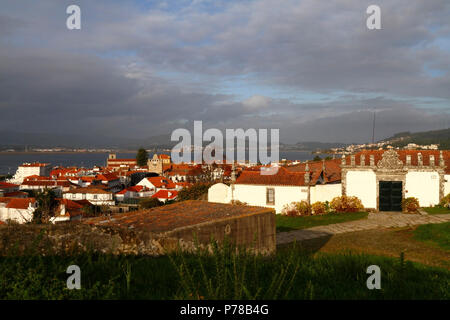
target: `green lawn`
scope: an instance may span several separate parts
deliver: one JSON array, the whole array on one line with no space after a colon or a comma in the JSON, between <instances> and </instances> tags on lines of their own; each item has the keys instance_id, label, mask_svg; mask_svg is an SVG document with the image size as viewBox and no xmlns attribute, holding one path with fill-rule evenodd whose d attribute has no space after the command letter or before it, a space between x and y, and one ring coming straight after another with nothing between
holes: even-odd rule
<instances>
[{"instance_id":1,"label":"green lawn","mask_svg":"<svg viewBox=\"0 0 450 320\"><path fill-rule=\"evenodd\" d=\"M234 250L220 250L213 255L203 254L181 254L161 257L137 256L115 256L103 254L82 254L74 256L43 256L0 257L0 299L202 299L375 299L450 299L450 271L444 269L429 267L400 259L350 253L312 255L295 246L278 251L275 255L269 257L246 255L237 255ZM81 290L68 290L65 285L69 275L65 273L68 266L75 264L81 268ZM381 290L369 290L365 284L369 275L365 272L370 265L378 265L381 270Z\"/></svg>"},{"instance_id":2,"label":"green lawn","mask_svg":"<svg viewBox=\"0 0 450 320\"><path fill-rule=\"evenodd\" d=\"M450 214L450 209L444 207L436 206L434 207L429 207L421 208L429 214Z\"/></svg>"},{"instance_id":3,"label":"green lawn","mask_svg":"<svg viewBox=\"0 0 450 320\"><path fill-rule=\"evenodd\" d=\"M315 216L296 217L292 217L281 215L276 215L276 226L277 232L282 232L308 228L322 225L326 225L362 219L367 218L368 214L367 212L355 212L353 213L340 213Z\"/></svg>"},{"instance_id":4,"label":"green lawn","mask_svg":"<svg viewBox=\"0 0 450 320\"><path fill-rule=\"evenodd\" d=\"M417 240L422 241L449 251L450 251L450 221L445 223L433 224L428 224L419 226L414 232L414 238Z\"/></svg>"}]
</instances>

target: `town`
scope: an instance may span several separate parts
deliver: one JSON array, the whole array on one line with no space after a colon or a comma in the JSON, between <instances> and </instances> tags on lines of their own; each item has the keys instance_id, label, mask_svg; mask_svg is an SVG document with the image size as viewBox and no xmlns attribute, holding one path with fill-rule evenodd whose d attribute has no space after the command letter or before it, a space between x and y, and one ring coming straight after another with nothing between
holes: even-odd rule
<instances>
[{"instance_id":1,"label":"town","mask_svg":"<svg viewBox=\"0 0 450 320\"><path fill-rule=\"evenodd\" d=\"M57 212L50 217L50 222L72 221L104 214L122 213L158 205L172 203L179 199L180 192L198 184L207 185L207 192L202 199L217 203L228 203L241 202L249 205L272 208L279 214L292 203L304 201L308 204L331 202L335 197L348 196L358 197L365 209L376 211L401 211L401 200L407 198L416 198L422 207L432 207L438 205L445 196L450 193L450 150L396 150L390 148L386 150L365 150L339 158L305 161L283 161L269 165L280 169L273 175L261 175L259 170L263 165L235 161L231 164L224 161L209 163L173 163L169 154L155 154L138 165L138 159L118 159L115 153L110 153L105 167L82 168L72 167L53 167L45 163L25 163L19 166L15 175L7 181L0 182L0 221L31 222L39 205L35 195L51 190L59 206ZM398 185L398 194L394 201L394 195L388 194L386 204L381 196L387 183Z\"/></svg>"}]
</instances>

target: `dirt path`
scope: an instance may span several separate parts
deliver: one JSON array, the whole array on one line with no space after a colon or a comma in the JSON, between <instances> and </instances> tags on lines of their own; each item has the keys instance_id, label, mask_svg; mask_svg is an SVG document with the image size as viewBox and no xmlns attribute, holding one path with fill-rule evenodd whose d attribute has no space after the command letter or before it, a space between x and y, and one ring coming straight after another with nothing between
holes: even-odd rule
<instances>
[{"instance_id":1,"label":"dirt path","mask_svg":"<svg viewBox=\"0 0 450 320\"><path fill-rule=\"evenodd\" d=\"M437 223L441 223L450 221L450 214L433 215L405 214L394 212L396 213L370 213L367 219L358 220L341 223L315 227L306 229L277 233L277 245L285 244L296 241L301 241L330 236L331 235L367 230L391 228L399 228L424 224Z\"/></svg>"},{"instance_id":2,"label":"dirt path","mask_svg":"<svg viewBox=\"0 0 450 320\"><path fill-rule=\"evenodd\" d=\"M413 232L420 224L441 223L450 221L450 214L436 215L409 215L398 213L375 213L369 215L367 219L354 221L287 232L277 233L277 245L287 245L295 241L305 248L317 252L337 253L347 251L393 257L399 257L403 251L406 259L412 261L434 266L450 269L450 252L413 239Z\"/></svg>"}]
</instances>

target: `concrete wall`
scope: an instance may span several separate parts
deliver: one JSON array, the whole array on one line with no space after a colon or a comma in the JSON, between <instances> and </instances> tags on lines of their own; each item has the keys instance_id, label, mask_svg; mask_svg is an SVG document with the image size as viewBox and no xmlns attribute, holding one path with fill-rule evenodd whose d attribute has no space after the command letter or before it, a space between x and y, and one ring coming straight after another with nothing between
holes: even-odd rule
<instances>
[{"instance_id":1,"label":"concrete wall","mask_svg":"<svg viewBox=\"0 0 450 320\"><path fill-rule=\"evenodd\" d=\"M371 170L357 170L353 171L348 171L346 178L346 196L355 196L359 198L362 202L365 208L377 208L377 186L376 177L375 173Z\"/></svg>"},{"instance_id":2,"label":"concrete wall","mask_svg":"<svg viewBox=\"0 0 450 320\"><path fill-rule=\"evenodd\" d=\"M195 241L201 244L206 245L210 244L212 239L217 240L220 244L226 237L230 241L238 246L244 246L252 251L264 254L274 253L276 249L276 228L275 215L273 211L268 210L264 212L251 214L219 220L216 220L196 225L179 228L164 234L164 238L160 238L158 241L166 250L175 249L178 244L180 239L186 244L190 243L190 246ZM173 239L177 239L174 243Z\"/></svg>"},{"instance_id":3,"label":"concrete wall","mask_svg":"<svg viewBox=\"0 0 450 320\"><path fill-rule=\"evenodd\" d=\"M439 204L439 175L435 172L415 172L413 171L406 174L405 197L414 197L418 198L420 206L424 207L433 206Z\"/></svg>"},{"instance_id":4,"label":"concrete wall","mask_svg":"<svg viewBox=\"0 0 450 320\"><path fill-rule=\"evenodd\" d=\"M235 184L234 199L248 204L249 205L266 207L275 209L276 213L280 213L285 205L294 202L298 202L304 200L306 201L308 196L308 187L292 186L276 186L254 185ZM266 192L267 188L275 188L275 205L267 205L266 200Z\"/></svg>"},{"instance_id":5,"label":"concrete wall","mask_svg":"<svg viewBox=\"0 0 450 320\"><path fill-rule=\"evenodd\" d=\"M338 197L342 195L342 186L339 182L339 184L330 184L318 185L311 187L310 191L311 193L310 198L311 204L315 203L315 202L319 201L323 202L328 201L330 202L333 198Z\"/></svg>"}]
</instances>

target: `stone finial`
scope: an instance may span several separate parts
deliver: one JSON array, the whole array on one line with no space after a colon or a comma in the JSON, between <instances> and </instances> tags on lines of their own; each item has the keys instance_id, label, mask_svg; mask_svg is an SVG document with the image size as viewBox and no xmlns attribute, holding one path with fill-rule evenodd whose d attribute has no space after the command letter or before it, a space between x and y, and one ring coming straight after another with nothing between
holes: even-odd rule
<instances>
[{"instance_id":1,"label":"stone finial","mask_svg":"<svg viewBox=\"0 0 450 320\"><path fill-rule=\"evenodd\" d=\"M355 155L351 155L351 166L355 166Z\"/></svg>"},{"instance_id":2,"label":"stone finial","mask_svg":"<svg viewBox=\"0 0 450 320\"><path fill-rule=\"evenodd\" d=\"M306 173L305 171L304 178L305 184L308 185L310 181L310 173L308 170Z\"/></svg>"},{"instance_id":3,"label":"stone finial","mask_svg":"<svg viewBox=\"0 0 450 320\"><path fill-rule=\"evenodd\" d=\"M342 156L341 163L341 165L346 165L346 158L344 153Z\"/></svg>"},{"instance_id":4,"label":"stone finial","mask_svg":"<svg viewBox=\"0 0 450 320\"><path fill-rule=\"evenodd\" d=\"M362 154L360 157L360 164L361 166L365 166L365 155Z\"/></svg>"},{"instance_id":5,"label":"stone finial","mask_svg":"<svg viewBox=\"0 0 450 320\"><path fill-rule=\"evenodd\" d=\"M435 159L434 155L430 155L429 158L430 166L435 166Z\"/></svg>"},{"instance_id":6,"label":"stone finial","mask_svg":"<svg viewBox=\"0 0 450 320\"><path fill-rule=\"evenodd\" d=\"M418 166L423 166L423 160L422 155L420 152L417 154L418 162Z\"/></svg>"},{"instance_id":7,"label":"stone finial","mask_svg":"<svg viewBox=\"0 0 450 320\"><path fill-rule=\"evenodd\" d=\"M439 162L439 166L443 167L445 166L443 154L443 151L440 151Z\"/></svg>"},{"instance_id":8,"label":"stone finial","mask_svg":"<svg viewBox=\"0 0 450 320\"><path fill-rule=\"evenodd\" d=\"M406 155L406 165L409 166L411 165L411 155Z\"/></svg>"},{"instance_id":9,"label":"stone finial","mask_svg":"<svg viewBox=\"0 0 450 320\"><path fill-rule=\"evenodd\" d=\"M374 155L370 155L370 166L375 166L375 159Z\"/></svg>"},{"instance_id":10,"label":"stone finial","mask_svg":"<svg viewBox=\"0 0 450 320\"><path fill-rule=\"evenodd\" d=\"M308 161L305 166L305 171L308 172L310 171L309 165Z\"/></svg>"},{"instance_id":11,"label":"stone finial","mask_svg":"<svg viewBox=\"0 0 450 320\"><path fill-rule=\"evenodd\" d=\"M233 161L232 168L231 177L231 181L234 183L236 180L236 171L235 164Z\"/></svg>"}]
</instances>

